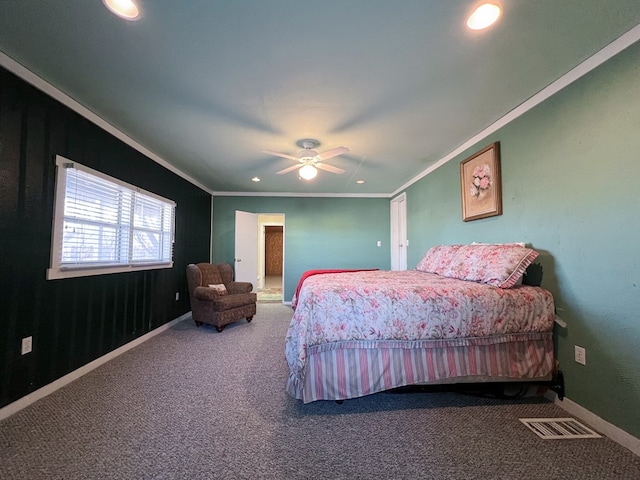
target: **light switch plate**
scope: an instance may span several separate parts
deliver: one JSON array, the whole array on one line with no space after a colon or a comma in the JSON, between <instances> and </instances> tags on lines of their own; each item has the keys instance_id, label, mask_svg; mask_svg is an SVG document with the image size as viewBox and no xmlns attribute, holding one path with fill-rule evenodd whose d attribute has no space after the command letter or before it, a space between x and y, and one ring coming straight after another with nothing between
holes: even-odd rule
<instances>
[{"instance_id":1,"label":"light switch plate","mask_svg":"<svg viewBox=\"0 0 640 480\"><path fill-rule=\"evenodd\" d=\"M583 347L576 345L575 346L575 361L580 364L585 365L586 365L586 349Z\"/></svg>"}]
</instances>

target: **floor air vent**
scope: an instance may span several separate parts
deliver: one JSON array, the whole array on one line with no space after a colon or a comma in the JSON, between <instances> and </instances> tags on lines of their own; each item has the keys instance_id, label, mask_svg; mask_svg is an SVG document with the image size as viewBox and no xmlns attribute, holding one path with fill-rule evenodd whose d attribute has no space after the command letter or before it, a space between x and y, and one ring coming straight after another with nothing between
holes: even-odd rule
<instances>
[{"instance_id":1,"label":"floor air vent","mask_svg":"<svg viewBox=\"0 0 640 480\"><path fill-rule=\"evenodd\" d=\"M540 437L544 439L567 439L590 438L601 438L599 434L572 418L524 418L519 420Z\"/></svg>"}]
</instances>

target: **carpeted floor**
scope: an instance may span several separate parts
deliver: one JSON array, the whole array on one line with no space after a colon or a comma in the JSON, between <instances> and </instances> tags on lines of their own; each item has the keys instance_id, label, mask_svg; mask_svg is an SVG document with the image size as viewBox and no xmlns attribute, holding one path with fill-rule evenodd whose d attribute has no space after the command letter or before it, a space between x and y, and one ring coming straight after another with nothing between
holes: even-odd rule
<instances>
[{"instance_id":1,"label":"carpeted floor","mask_svg":"<svg viewBox=\"0 0 640 480\"><path fill-rule=\"evenodd\" d=\"M517 420L522 417L567 417L566 412L540 397L506 400L447 392L394 394L382 393L343 402L316 402L306 405L289 397L284 390L288 370L283 352L284 339L292 309L280 304L259 304L253 323L239 322L218 333L211 327L198 328L186 320L0 423L0 479L389 479L640 479L640 458L607 438L553 441L540 439Z\"/></svg>"}]
</instances>

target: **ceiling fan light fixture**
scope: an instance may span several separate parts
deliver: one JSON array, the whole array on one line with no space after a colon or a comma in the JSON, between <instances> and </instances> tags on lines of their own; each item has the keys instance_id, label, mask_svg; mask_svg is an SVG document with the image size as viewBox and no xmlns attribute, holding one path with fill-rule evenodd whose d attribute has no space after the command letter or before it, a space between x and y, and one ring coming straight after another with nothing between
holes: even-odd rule
<instances>
[{"instance_id":1,"label":"ceiling fan light fixture","mask_svg":"<svg viewBox=\"0 0 640 480\"><path fill-rule=\"evenodd\" d=\"M473 30L479 30L487 28L497 21L501 14L501 8L497 5L489 3L485 3L476 8L472 14L469 17L467 21L467 26Z\"/></svg>"},{"instance_id":2,"label":"ceiling fan light fixture","mask_svg":"<svg viewBox=\"0 0 640 480\"><path fill-rule=\"evenodd\" d=\"M311 180L317 176L317 169L313 165L307 164L303 166L302 166L299 171L299 176L305 180Z\"/></svg>"},{"instance_id":3,"label":"ceiling fan light fixture","mask_svg":"<svg viewBox=\"0 0 640 480\"><path fill-rule=\"evenodd\" d=\"M120 17L131 21L139 19L140 12L133 0L102 0L105 5L111 12Z\"/></svg>"}]
</instances>

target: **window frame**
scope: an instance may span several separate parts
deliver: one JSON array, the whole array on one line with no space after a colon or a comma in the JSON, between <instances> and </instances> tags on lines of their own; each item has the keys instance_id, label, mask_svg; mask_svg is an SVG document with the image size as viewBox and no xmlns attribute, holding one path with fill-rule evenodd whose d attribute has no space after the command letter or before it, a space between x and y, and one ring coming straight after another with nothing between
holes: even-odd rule
<instances>
[{"instance_id":1,"label":"window frame","mask_svg":"<svg viewBox=\"0 0 640 480\"><path fill-rule=\"evenodd\" d=\"M173 259L175 239L175 215L177 204L173 201L68 159L57 154L55 160L56 172L54 204L52 226L52 237L49 268L46 273L47 280L69 278L148 270L172 268L174 264ZM67 173L71 168L96 177L102 181L114 184L131 195L131 218L127 225L128 235L118 236L119 246L125 237L128 243L127 248L128 254L126 259L107 263L93 262L71 264L63 261L66 187L67 183ZM156 259L149 261L132 260L133 250L131 246L133 242L134 232L149 230L136 224L134 217L134 199L136 195L148 198L156 202L162 202L161 209L169 208L171 218L168 232L165 226L160 226L161 235L169 235L168 253L170 260ZM161 257L167 252L161 246L159 252ZM122 207L125 202L121 198L117 206ZM122 223L118 219L117 227L123 227Z\"/></svg>"}]
</instances>

